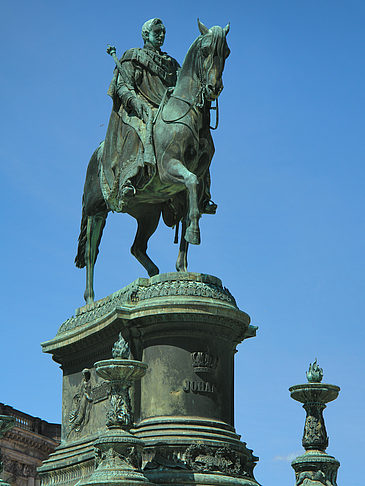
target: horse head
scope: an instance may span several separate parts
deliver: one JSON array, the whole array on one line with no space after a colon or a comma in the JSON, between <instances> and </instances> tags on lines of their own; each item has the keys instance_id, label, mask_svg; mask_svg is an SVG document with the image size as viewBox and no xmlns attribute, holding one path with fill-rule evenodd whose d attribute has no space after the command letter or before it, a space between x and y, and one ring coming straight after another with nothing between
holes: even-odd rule
<instances>
[{"instance_id":1,"label":"horse head","mask_svg":"<svg viewBox=\"0 0 365 486\"><path fill-rule=\"evenodd\" d=\"M226 37L230 28L230 24L223 28L219 26L214 26L209 29L198 19L198 25L201 35L199 38L197 59L200 65L198 71L198 75L204 91L204 95L207 100L212 101L218 97L223 89L222 75L226 60L230 53L230 50L227 44Z\"/></svg>"}]
</instances>

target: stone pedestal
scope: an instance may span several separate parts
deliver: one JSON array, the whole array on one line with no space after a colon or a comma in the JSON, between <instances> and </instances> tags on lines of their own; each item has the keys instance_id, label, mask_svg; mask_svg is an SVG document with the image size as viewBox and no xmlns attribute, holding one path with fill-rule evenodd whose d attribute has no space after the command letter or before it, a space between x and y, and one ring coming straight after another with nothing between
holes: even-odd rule
<instances>
[{"instance_id":1,"label":"stone pedestal","mask_svg":"<svg viewBox=\"0 0 365 486\"><path fill-rule=\"evenodd\" d=\"M169 273L146 279L139 279L123 289L106 298L77 310L76 314L62 325L56 337L50 341L43 343L43 350L52 354L55 361L61 363L63 371L63 413L61 446L40 469L43 485L84 482L94 470L94 442L106 431L105 410L110 400L110 386L95 373L94 362L110 359L110 351L120 332L129 344L133 358L149 365L145 376L131 387L131 397L134 419L130 432L144 443L142 454L142 468L144 476L152 483L163 485L257 485L252 473L257 459L235 433L233 404L234 384L234 354L238 343L255 335L256 328L250 325L250 317L237 308L234 298L216 277L192 273Z\"/></svg>"}]
</instances>

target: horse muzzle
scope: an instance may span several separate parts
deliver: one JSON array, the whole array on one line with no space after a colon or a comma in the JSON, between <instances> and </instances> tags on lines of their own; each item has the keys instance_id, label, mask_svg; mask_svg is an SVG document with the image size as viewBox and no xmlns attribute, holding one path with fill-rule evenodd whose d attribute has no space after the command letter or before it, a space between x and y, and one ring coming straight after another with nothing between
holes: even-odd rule
<instances>
[{"instance_id":1,"label":"horse muzzle","mask_svg":"<svg viewBox=\"0 0 365 486\"><path fill-rule=\"evenodd\" d=\"M209 101L213 101L217 99L222 91L223 90L223 86L222 83L217 84L219 85L214 86L210 84L206 86L206 97Z\"/></svg>"}]
</instances>

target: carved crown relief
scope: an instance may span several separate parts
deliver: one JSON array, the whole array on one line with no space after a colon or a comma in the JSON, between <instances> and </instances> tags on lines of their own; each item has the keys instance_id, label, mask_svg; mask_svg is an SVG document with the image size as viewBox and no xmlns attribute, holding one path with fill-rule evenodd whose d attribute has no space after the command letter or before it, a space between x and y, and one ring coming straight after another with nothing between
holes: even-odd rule
<instances>
[{"instance_id":1,"label":"carved crown relief","mask_svg":"<svg viewBox=\"0 0 365 486\"><path fill-rule=\"evenodd\" d=\"M218 358L207 352L198 351L191 353L192 363L193 368L195 373L214 373L218 362Z\"/></svg>"}]
</instances>

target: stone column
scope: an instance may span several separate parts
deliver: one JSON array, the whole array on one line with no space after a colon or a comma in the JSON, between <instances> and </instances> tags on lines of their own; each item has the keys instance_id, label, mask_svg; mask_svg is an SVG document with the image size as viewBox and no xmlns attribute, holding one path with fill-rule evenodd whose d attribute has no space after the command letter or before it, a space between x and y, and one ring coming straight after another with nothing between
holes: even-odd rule
<instances>
[{"instance_id":1,"label":"stone column","mask_svg":"<svg viewBox=\"0 0 365 486\"><path fill-rule=\"evenodd\" d=\"M291 463L296 475L296 486L313 485L336 486L337 471L340 464L335 458L327 454L325 451L328 446L328 438L323 415L323 411L326 407L326 403L336 399L340 390L338 386L321 383L323 376L323 371L315 361L309 368L307 375L308 383L305 384L292 386L289 390L292 398L302 403L306 413L306 417L302 442L303 446L306 451L304 455L298 457Z\"/></svg>"}]
</instances>

